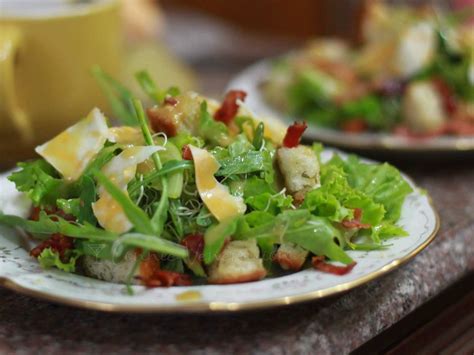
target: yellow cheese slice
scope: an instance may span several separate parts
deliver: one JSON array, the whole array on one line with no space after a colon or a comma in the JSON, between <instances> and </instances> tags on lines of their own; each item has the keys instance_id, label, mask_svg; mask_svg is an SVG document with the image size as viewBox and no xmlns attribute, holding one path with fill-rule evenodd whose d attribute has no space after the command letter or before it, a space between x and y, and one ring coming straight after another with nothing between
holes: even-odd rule
<instances>
[{"instance_id":1,"label":"yellow cheese slice","mask_svg":"<svg viewBox=\"0 0 474 355\"><path fill-rule=\"evenodd\" d=\"M94 108L87 117L67 129L54 138L40 146L36 147L35 151L47 161L68 180L73 181L79 178L88 164L102 148L108 136L108 128L105 116L101 113L99 109Z\"/></svg>"},{"instance_id":2,"label":"yellow cheese slice","mask_svg":"<svg viewBox=\"0 0 474 355\"><path fill-rule=\"evenodd\" d=\"M220 167L215 158L208 151L189 145L191 150L195 167L195 176L197 189L201 198L206 206L216 219L220 221L230 217L245 214L246 206L242 198L231 195L227 187L221 184L215 179L214 175Z\"/></svg>"},{"instance_id":3,"label":"yellow cheese slice","mask_svg":"<svg viewBox=\"0 0 474 355\"><path fill-rule=\"evenodd\" d=\"M127 185L132 180L136 173L137 165L150 157L153 153L163 149L161 146L133 146L125 149L118 155L109 161L102 169L102 173L125 193L127 193ZM93 211L100 225L106 230L119 234L124 233L131 229L132 225L125 214L122 208L109 194L103 186L99 186L98 193L100 197L92 206Z\"/></svg>"}]
</instances>

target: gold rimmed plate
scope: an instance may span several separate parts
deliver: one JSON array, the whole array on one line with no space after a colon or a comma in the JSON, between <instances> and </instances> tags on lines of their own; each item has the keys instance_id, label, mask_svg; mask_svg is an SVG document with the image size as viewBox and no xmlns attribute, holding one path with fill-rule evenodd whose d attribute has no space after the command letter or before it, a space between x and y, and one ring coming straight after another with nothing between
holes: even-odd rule
<instances>
[{"instance_id":1,"label":"gold rimmed plate","mask_svg":"<svg viewBox=\"0 0 474 355\"><path fill-rule=\"evenodd\" d=\"M439 219L428 195L417 187L408 177L404 176L414 188L414 192L407 197L402 209L402 214L398 224L408 232L410 236L390 239L388 249L368 252L348 251L357 263L351 272L342 276L323 273L313 269L309 269L288 275L255 282L230 285L208 285L147 289L141 286L134 286L135 295L131 296L126 293L124 285L114 284L56 270L42 270L34 259L29 256L28 249L20 233L0 226L0 284L20 293L54 302L82 308L111 312L156 313L198 313L229 312L268 308L318 299L344 292L375 279L394 269L415 256L433 240L439 227ZM17 192L13 184L6 179L6 175L1 175L0 180L0 205L5 213L27 216L30 205L23 195ZM323 152L322 160L329 159L335 151L327 149ZM344 159L345 153L339 153Z\"/></svg>"},{"instance_id":2,"label":"gold rimmed plate","mask_svg":"<svg viewBox=\"0 0 474 355\"><path fill-rule=\"evenodd\" d=\"M453 156L474 157L474 136L444 136L422 139L413 139L388 133L348 133L333 129L325 128L309 123L309 126L305 133L305 138L309 140L315 140L325 144L344 149L360 152L380 153L385 156L392 154L397 156L428 157ZM253 111L258 112L259 116L272 117L271 123L286 126L299 118L292 117L275 108L266 101L262 92L262 84L269 79L270 73L274 60L266 59L252 65L233 78L228 85L228 89L238 89L246 91L248 95L245 102L246 106Z\"/></svg>"}]
</instances>

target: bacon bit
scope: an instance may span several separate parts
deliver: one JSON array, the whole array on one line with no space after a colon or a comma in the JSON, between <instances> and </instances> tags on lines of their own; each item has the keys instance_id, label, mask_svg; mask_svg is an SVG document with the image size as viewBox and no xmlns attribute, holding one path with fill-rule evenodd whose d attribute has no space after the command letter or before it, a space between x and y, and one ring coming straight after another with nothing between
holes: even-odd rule
<instances>
[{"instance_id":1,"label":"bacon bit","mask_svg":"<svg viewBox=\"0 0 474 355\"><path fill-rule=\"evenodd\" d=\"M160 261L158 255L155 253L149 253L147 257L141 262L140 267L140 277L144 279L144 280L148 280L151 279L156 272L160 271ZM142 249L137 249L136 252L137 256L138 256L142 253Z\"/></svg>"},{"instance_id":2,"label":"bacon bit","mask_svg":"<svg viewBox=\"0 0 474 355\"><path fill-rule=\"evenodd\" d=\"M348 265L344 266L339 266L335 265L325 262L325 257L323 256L314 256L312 259L312 264L314 268L323 272L330 273L336 275L344 275L348 273L353 269L356 264L356 262L354 262Z\"/></svg>"},{"instance_id":3,"label":"bacon bit","mask_svg":"<svg viewBox=\"0 0 474 355\"><path fill-rule=\"evenodd\" d=\"M182 156L184 160L193 160L192 152L189 146L188 145L184 145L182 149Z\"/></svg>"},{"instance_id":4,"label":"bacon bit","mask_svg":"<svg viewBox=\"0 0 474 355\"><path fill-rule=\"evenodd\" d=\"M150 288L159 287L182 286L187 286L192 285L191 277L189 275L176 272L168 271L164 270L160 270L154 272L152 276L146 279L141 276L136 277L147 287Z\"/></svg>"},{"instance_id":5,"label":"bacon bit","mask_svg":"<svg viewBox=\"0 0 474 355\"><path fill-rule=\"evenodd\" d=\"M355 210L354 208L354 218L351 220L344 220L341 222L342 226L348 229L356 229L354 228L361 229L367 229L371 228L371 224L367 224L361 223L362 214L362 210L360 208L356 208Z\"/></svg>"},{"instance_id":6,"label":"bacon bit","mask_svg":"<svg viewBox=\"0 0 474 355\"><path fill-rule=\"evenodd\" d=\"M186 236L181 242L181 244L187 248L193 258L194 259L199 261L200 263L203 259L204 243L204 236L201 234L193 234Z\"/></svg>"},{"instance_id":7,"label":"bacon bit","mask_svg":"<svg viewBox=\"0 0 474 355\"><path fill-rule=\"evenodd\" d=\"M30 251L30 255L36 258L38 258L45 249L50 248L59 254L61 259L64 261L66 252L74 248L74 242L72 238L63 235L58 233L52 235L49 239L44 241Z\"/></svg>"},{"instance_id":8,"label":"bacon bit","mask_svg":"<svg viewBox=\"0 0 474 355\"><path fill-rule=\"evenodd\" d=\"M164 100L164 104L167 105L176 106L178 104L178 100L175 98L170 96L166 96Z\"/></svg>"},{"instance_id":9,"label":"bacon bit","mask_svg":"<svg viewBox=\"0 0 474 355\"><path fill-rule=\"evenodd\" d=\"M165 115L161 112L159 107L153 107L146 110L149 119L151 127L154 132L163 132L169 137L173 137L177 135L177 127L175 123L172 118Z\"/></svg>"},{"instance_id":10,"label":"bacon bit","mask_svg":"<svg viewBox=\"0 0 474 355\"><path fill-rule=\"evenodd\" d=\"M341 127L343 131L350 133L359 133L367 131L368 127L366 121L360 118L356 118L343 122Z\"/></svg>"},{"instance_id":11,"label":"bacon bit","mask_svg":"<svg viewBox=\"0 0 474 355\"><path fill-rule=\"evenodd\" d=\"M143 285L150 288L157 287L184 286L190 285L192 284L190 276L185 274L160 269L160 261L159 256L155 253L149 253L147 257L140 263L140 274L135 278L141 281ZM142 249L136 249L136 254L139 255L142 253Z\"/></svg>"},{"instance_id":12,"label":"bacon bit","mask_svg":"<svg viewBox=\"0 0 474 355\"><path fill-rule=\"evenodd\" d=\"M442 98L444 110L451 115L455 113L457 109L457 101L453 91L448 85L445 81L440 78L436 78L432 81L437 91Z\"/></svg>"},{"instance_id":13,"label":"bacon bit","mask_svg":"<svg viewBox=\"0 0 474 355\"><path fill-rule=\"evenodd\" d=\"M220 108L215 112L214 117L215 120L220 121L228 125L233 119L236 115L238 111L239 107L237 103L237 99L238 100L244 101L247 95L246 91L236 90L230 90L226 95L222 104Z\"/></svg>"},{"instance_id":14,"label":"bacon bit","mask_svg":"<svg viewBox=\"0 0 474 355\"><path fill-rule=\"evenodd\" d=\"M306 122L295 122L287 128L287 131L283 141L283 146L287 148L293 148L299 145L302 136L307 127L307 126Z\"/></svg>"}]
</instances>

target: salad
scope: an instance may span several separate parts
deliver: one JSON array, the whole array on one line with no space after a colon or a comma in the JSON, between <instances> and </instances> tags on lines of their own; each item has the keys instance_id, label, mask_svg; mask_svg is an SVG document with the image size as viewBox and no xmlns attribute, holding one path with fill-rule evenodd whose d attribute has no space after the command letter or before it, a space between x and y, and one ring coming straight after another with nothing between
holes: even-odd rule
<instances>
[{"instance_id":1,"label":"salad","mask_svg":"<svg viewBox=\"0 0 474 355\"><path fill-rule=\"evenodd\" d=\"M474 31L472 22L463 21L474 8L455 13L442 12L432 7L417 8L387 5L380 1L367 1L361 23L361 44L354 49L341 40L331 39L316 40L303 49L274 63L267 81L263 84L262 89L266 100L279 109L291 115L304 118L312 124L353 133L370 132L388 132L414 138L420 138L444 135L474 135Z\"/></svg>"},{"instance_id":2,"label":"salad","mask_svg":"<svg viewBox=\"0 0 474 355\"><path fill-rule=\"evenodd\" d=\"M99 109L94 108L89 115L36 149L40 159L20 163L8 179L31 200L31 212L28 218L0 213L0 224L21 229L38 242L29 254L44 268L56 268L69 273L78 273L110 282L160 287L209 283L226 284L254 281L311 267L323 272L341 275L350 272L356 264L346 250L373 250L387 248L386 240L407 234L397 223L405 197L413 191L396 168L388 164L365 164L354 155L345 160L335 153L329 161L321 161L322 145L304 146L300 142L306 123L295 123L283 131L266 125L245 108L245 92L236 90L227 92L222 104L193 92L181 93L175 88L159 90L146 72L137 73L138 81L154 103L145 109L125 87L97 68L95 74L111 101L116 116L122 123L114 127Z\"/></svg>"}]
</instances>

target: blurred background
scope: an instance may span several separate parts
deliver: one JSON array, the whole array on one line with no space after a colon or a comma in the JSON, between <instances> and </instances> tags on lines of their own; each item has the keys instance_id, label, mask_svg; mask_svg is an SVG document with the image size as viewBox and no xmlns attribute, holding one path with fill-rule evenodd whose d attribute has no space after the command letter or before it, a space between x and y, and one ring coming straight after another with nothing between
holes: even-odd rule
<instances>
[{"instance_id":1,"label":"blurred background","mask_svg":"<svg viewBox=\"0 0 474 355\"><path fill-rule=\"evenodd\" d=\"M138 70L147 69L160 87L179 86L183 91L191 89L215 98L221 98L229 80L248 65L260 59L279 55L302 46L310 39L319 36L340 37L357 44L360 37L360 23L365 2L373 0L300 0L289 2L285 0L242 0L236 1L203 0L0 0L0 52L13 48L18 50L7 63L3 63L0 72L0 167L9 167L19 160L34 156L33 147L53 136L89 112L94 105L98 105L108 114L106 101L90 74L92 64L100 64L136 93L141 93L133 76ZM61 38L55 38L60 31L53 28L56 15L48 14L50 8L64 7L73 11L73 6L92 6L110 4L116 7L120 2L122 7L116 13L110 12L107 27L98 23L96 32L102 33L93 43L95 35L80 35L81 30L72 30L72 21L64 18L62 28L69 28ZM9 33L3 28L12 25L28 32L17 47L7 46L1 36ZM419 5L436 3L440 7L472 5L472 0L449 0L414 1L395 2ZM37 18L46 14L51 28L37 30ZM106 41L103 33L107 29L111 47L102 51L102 63L96 63L100 51ZM13 80L5 72L7 65L11 65L17 78ZM4 89L5 83L21 81L15 89ZM12 106L17 112L17 122L12 126ZM29 138L25 132L25 116L29 121ZM54 118L50 111L63 105ZM66 75L71 79L74 73L77 82L63 80ZM35 100L35 107L21 110ZM79 56L83 63L72 63ZM16 95L16 102L5 102ZM46 99L41 100L47 92L51 95ZM86 20L93 21L91 13ZM62 92L73 93L66 96Z\"/></svg>"},{"instance_id":2,"label":"blurred background","mask_svg":"<svg viewBox=\"0 0 474 355\"><path fill-rule=\"evenodd\" d=\"M197 87L206 94L219 96L230 78L246 66L263 57L278 55L302 45L314 36L326 36L341 37L357 44L359 36L359 24L364 1L360 0L333 1L329 0L299 0L289 3L285 0L242 0L233 2L216 0L126 0L125 13L128 37L135 41L153 38L191 69L189 77L183 77L181 73L177 73L183 84ZM412 0L410 1L386 1L390 3L417 5L434 4L443 7L461 7L473 2L469 0L450 0L432 1Z\"/></svg>"}]
</instances>

